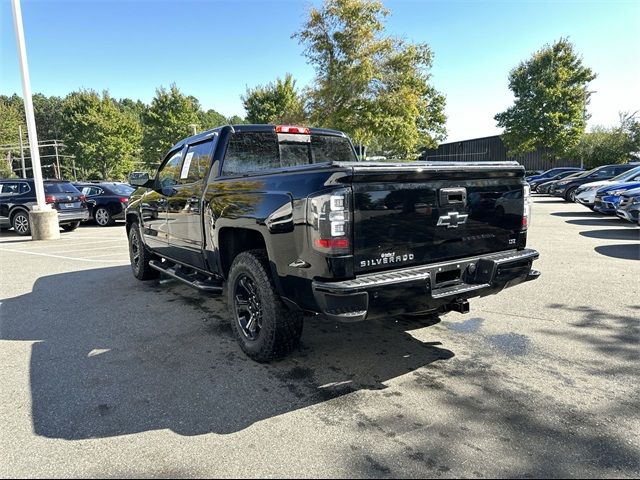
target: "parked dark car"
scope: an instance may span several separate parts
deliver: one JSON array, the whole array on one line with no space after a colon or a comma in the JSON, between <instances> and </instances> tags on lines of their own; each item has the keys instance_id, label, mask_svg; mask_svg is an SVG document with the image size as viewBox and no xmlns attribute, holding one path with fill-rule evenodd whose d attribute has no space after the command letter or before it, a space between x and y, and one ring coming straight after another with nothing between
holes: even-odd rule
<instances>
[{"instance_id":1,"label":"parked dark car","mask_svg":"<svg viewBox=\"0 0 640 480\"><path fill-rule=\"evenodd\" d=\"M535 181L547 179L549 180L561 173L568 171L573 172L583 170L578 167L557 167L548 170L538 175L534 175L525 177L525 180L529 183Z\"/></svg>"},{"instance_id":2,"label":"parked dark car","mask_svg":"<svg viewBox=\"0 0 640 480\"><path fill-rule=\"evenodd\" d=\"M551 190L556 183L562 180L577 178L585 174L583 170L571 173L562 179L554 180L547 181L538 185L537 188L537 193L542 194L550 194Z\"/></svg>"},{"instance_id":3,"label":"parked dark car","mask_svg":"<svg viewBox=\"0 0 640 480\"><path fill-rule=\"evenodd\" d=\"M129 199L135 188L127 184L115 182L83 182L74 184L86 197L89 210L90 218L94 220L96 224L103 227L114 224L116 220L125 220L125 212Z\"/></svg>"},{"instance_id":4,"label":"parked dark car","mask_svg":"<svg viewBox=\"0 0 640 480\"><path fill-rule=\"evenodd\" d=\"M602 213L615 215L623 194L628 191L640 188L640 181L633 181L604 186L596 191L594 206L594 210Z\"/></svg>"},{"instance_id":5,"label":"parked dark car","mask_svg":"<svg viewBox=\"0 0 640 480\"><path fill-rule=\"evenodd\" d=\"M29 212L37 203L34 183L33 179L11 179L7 180L0 180L0 228L13 228L18 235L29 235L31 231L29 216ZM44 180L45 201L58 211L59 224L66 231L76 230L81 221L88 219L89 215L85 196L68 181L56 180Z\"/></svg>"},{"instance_id":6,"label":"parked dark car","mask_svg":"<svg viewBox=\"0 0 640 480\"><path fill-rule=\"evenodd\" d=\"M616 215L619 217L628 221L636 223L640 226L640 188L636 189L630 190L622 194L619 205L616 210Z\"/></svg>"},{"instance_id":7,"label":"parked dark car","mask_svg":"<svg viewBox=\"0 0 640 480\"><path fill-rule=\"evenodd\" d=\"M587 183L610 179L637 166L637 164L616 164L614 165L608 165L595 168L576 178L569 179L565 179L555 183L551 191L552 195L563 198L567 201L575 202L575 196L577 188L582 185Z\"/></svg>"},{"instance_id":8,"label":"parked dark car","mask_svg":"<svg viewBox=\"0 0 640 480\"><path fill-rule=\"evenodd\" d=\"M538 191L538 187L543 184L549 182L560 180L573 175L577 175L583 172L583 170L577 170L575 171L571 170L567 170L560 173L550 178L541 178L528 182L530 186L532 192L540 193Z\"/></svg>"},{"instance_id":9,"label":"parked dark car","mask_svg":"<svg viewBox=\"0 0 640 480\"><path fill-rule=\"evenodd\" d=\"M530 208L523 167L516 162L359 162L349 138L339 131L301 127L265 125L224 126L186 139L173 146L153 178L146 174L131 175L130 182L142 187L131 196L126 217L133 276L143 281L161 273L208 293L219 294L225 291L234 334L247 356L262 362L288 353L300 342L304 314L321 315L332 321L353 322L408 313L428 314L469 311L469 298L497 294L508 287L539 278L539 273L531 268L539 253L526 247ZM494 213L497 208L504 213L498 218Z\"/></svg>"}]
</instances>

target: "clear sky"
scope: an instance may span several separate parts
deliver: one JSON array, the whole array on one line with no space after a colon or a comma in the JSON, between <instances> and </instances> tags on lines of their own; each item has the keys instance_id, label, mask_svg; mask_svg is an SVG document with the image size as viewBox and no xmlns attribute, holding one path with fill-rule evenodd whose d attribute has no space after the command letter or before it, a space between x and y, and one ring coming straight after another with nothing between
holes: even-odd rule
<instances>
[{"instance_id":1,"label":"clear sky","mask_svg":"<svg viewBox=\"0 0 640 480\"><path fill-rule=\"evenodd\" d=\"M312 81L313 71L302 55L302 48L290 35L301 27L309 6L318 2L288 0L164 1L138 0L126 1L86 0L82 1L22 0L23 15L33 92L63 96L77 88L106 89L116 98L127 97L150 102L157 86L176 83L183 92L198 97L205 108L213 108L227 116L244 113L240 98L246 87L266 83L291 71L301 87ZM417 42L428 42L435 53L432 83L447 96L448 140L452 141L500 133L492 117L513 102L508 86L508 71L545 44L566 35L584 56L584 63L599 74L590 89L595 91L589 110L592 115L591 124L615 125L620 110L640 110L640 0L618 1L473 1L385 0L385 4L392 12L386 23L389 33ZM10 0L0 0L0 94L21 93Z\"/></svg>"}]
</instances>

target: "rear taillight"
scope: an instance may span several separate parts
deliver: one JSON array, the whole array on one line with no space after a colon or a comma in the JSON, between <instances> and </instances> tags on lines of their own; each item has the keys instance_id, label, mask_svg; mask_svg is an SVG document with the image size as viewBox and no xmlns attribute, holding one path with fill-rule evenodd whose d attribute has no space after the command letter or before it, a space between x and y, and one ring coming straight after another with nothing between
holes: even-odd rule
<instances>
[{"instance_id":1,"label":"rear taillight","mask_svg":"<svg viewBox=\"0 0 640 480\"><path fill-rule=\"evenodd\" d=\"M523 187L523 193L524 207L522 221L522 230L527 230L530 223L531 213L531 204L530 187L527 183Z\"/></svg>"},{"instance_id":2,"label":"rear taillight","mask_svg":"<svg viewBox=\"0 0 640 480\"><path fill-rule=\"evenodd\" d=\"M119 201L122 203L128 203L128 197L120 197Z\"/></svg>"},{"instance_id":3,"label":"rear taillight","mask_svg":"<svg viewBox=\"0 0 640 480\"><path fill-rule=\"evenodd\" d=\"M275 128L276 133L302 134L310 135L310 129L306 127L295 126L285 125L277 125Z\"/></svg>"},{"instance_id":4,"label":"rear taillight","mask_svg":"<svg viewBox=\"0 0 640 480\"><path fill-rule=\"evenodd\" d=\"M307 224L309 225L311 242L314 249L326 254L337 255L351 253L350 193L349 189L341 189L308 198L307 215Z\"/></svg>"},{"instance_id":5,"label":"rear taillight","mask_svg":"<svg viewBox=\"0 0 640 480\"><path fill-rule=\"evenodd\" d=\"M51 195L46 195L45 197L45 201L47 204L51 204L55 203L56 199L55 196Z\"/></svg>"}]
</instances>

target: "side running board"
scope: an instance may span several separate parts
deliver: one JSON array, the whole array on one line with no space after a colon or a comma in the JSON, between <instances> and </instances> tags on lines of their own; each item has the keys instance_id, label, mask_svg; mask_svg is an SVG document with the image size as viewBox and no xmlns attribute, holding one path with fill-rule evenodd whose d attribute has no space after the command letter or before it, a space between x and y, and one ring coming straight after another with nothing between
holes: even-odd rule
<instances>
[{"instance_id":1,"label":"side running board","mask_svg":"<svg viewBox=\"0 0 640 480\"><path fill-rule=\"evenodd\" d=\"M149 265L156 270L170 277L186 284L202 292L214 294L222 294L223 288L219 281L210 276L208 277L201 273L189 269L180 265L165 261L150 260Z\"/></svg>"}]
</instances>

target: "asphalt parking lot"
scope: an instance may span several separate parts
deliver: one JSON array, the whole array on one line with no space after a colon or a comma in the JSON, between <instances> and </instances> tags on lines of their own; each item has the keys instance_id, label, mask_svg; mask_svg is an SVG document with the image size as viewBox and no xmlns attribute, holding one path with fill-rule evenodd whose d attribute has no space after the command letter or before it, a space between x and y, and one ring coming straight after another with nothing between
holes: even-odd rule
<instances>
[{"instance_id":1,"label":"asphalt parking lot","mask_svg":"<svg viewBox=\"0 0 640 480\"><path fill-rule=\"evenodd\" d=\"M496 296L472 300L470 314L449 313L431 325L394 319L349 325L312 320L306 323L301 348L287 359L264 366L246 359L230 334L224 302L175 283L137 282L130 273L124 227L83 227L52 242L31 242L6 231L0 238L1 299L0 322L0 477L188 477L193 476L250 477L638 477L640 473L640 228L553 198L535 199L529 244L542 254L535 267L544 272L538 281L512 288Z\"/></svg>"}]
</instances>

